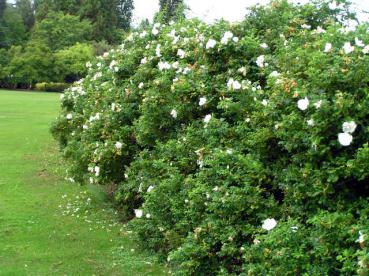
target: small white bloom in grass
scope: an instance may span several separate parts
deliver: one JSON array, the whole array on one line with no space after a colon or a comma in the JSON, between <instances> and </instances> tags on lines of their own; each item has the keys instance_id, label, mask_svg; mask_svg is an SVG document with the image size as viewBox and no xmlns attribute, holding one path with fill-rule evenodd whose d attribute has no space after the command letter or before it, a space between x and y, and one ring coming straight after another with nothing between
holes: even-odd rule
<instances>
[{"instance_id":1,"label":"small white bloom in grass","mask_svg":"<svg viewBox=\"0 0 369 276\"><path fill-rule=\"evenodd\" d=\"M216 44L216 41L213 39L209 39L206 45L206 49L214 48Z\"/></svg>"},{"instance_id":2,"label":"small white bloom in grass","mask_svg":"<svg viewBox=\"0 0 369 276\"><path fill-rule=\"evenodd\" d=\"M218 192L219 191L219 187L217 186L213 188L214 193L215 192Z\"/></svg>"},{"instance_id":3,"label":"small white bloom in grass","mask_svg":"<svg viewBox=\"0 0 369 276\"><path fill-rule=\"evenodd\" d=\"M151 214L146 214L146 218L149 219L151 218Z\"/></svg>"},{"instance_id":4,"label":"small white bloom in grass","mask_svg":"<svg viewBox=\"0 0 369 276\"><path fill-rule=\"evenodd\" d=\"M338 137L339 143L343 146L348 146L352 143L353 139L353 136L351 134L347 133L340 133L339 135L338 133Z\"/></svg>"},{"instance_id":5,"label":"small white bloom in grass","mask_svg":"<svg viewBox=\"0 0 369 276\"><path fill-rule=\"evenodd\" d=\"M361 40L356 37L355 38L355 45L359 47L364 47L365 45L362 40Z\"/></svg>"},{"instance_id":6,"label":"small white bloom in grass","mask_svg":"<svg viewBox=\"0 0 369 276\"><path fill-rule=\"evenodd\" d=\"M324 52L327 53L331 51L332 49L332 44L330 43L326 43L325 45Z\"/></svg>"},{"instance_id":7,"label":"small white bloom in grass","mask_svg":"<svg viewBox=\"0 0 369 276\"><path fill-rule=\"evenodd\" d=\"M141 218L143 215L143 211L139 209L135 209L134 212L135 212L135 216L138 218Z\"/></svg>"},{"instance_id":8,"label":"small white bloom in grass","mask_svg":"<svg viewBox=\"0 0 369 276\"><path fill-rule=\"evenodd\" d=\"M142 89L144 87L144 83L142 81L138 86L139 89Z\"/></svg>"},{"instance_id":9,"label":"small white bloom in grass","mask_svg":"<svg viewBox=\"0 0 369 276\"><path fill-rule=\"evenodd\" d=\"M86 130L90 128L86 125L83 125L83 129Z\"/></svg>"},{"instance_id":10,"label":"small white bloom in grass","mask_svg":"<svg viewBox=\"0 0 369 276\"><path fill-rule=\"evenodd\" d=\"M354 45L353 47L350 42L346 42L343 47L343 49L345 53L345 54L349 54L354 51L355 47L354 49Z\"/></svg>"},{"instance_id":11,"label":"small white bloom in grass","mask_svg":"<svg viewBox=\"0 0 369 276\"><path fill-rule=\"evenodd\" d=\"M115 145L116 150L117 149L121 149L123 145L121 142L116 142Z\"/></svg>"},{"instance_id":12,"label":"small white bloom in grass","mask_svg":"<svg viewBox=\"0 0 369 276\"><path fill-rule=\"evenodd\" d=\"M268 49L268 47L269 47L267 43L262 43L261 42L260 47L264 49Z\"/></svg>"},{"instance_id":13,"label":"small white bloom in grass","mask_svg":"<svg viewBox=\"0 0 369 276\"><path fill-rule=\"evenodd\" d=\"M177 53L177 57L178 55L181 59L185 58L186 54L186 52L184 50L180 49L178 49Z\"/></svg>"},{"instance_id":14,"label":"small white bloom in grass","mask_svg":"<svg viewBox=\"0 0 369 276\"><path fill-rule=\"evenodd\" d=\"M239 38L238 37L234 37L232 38L233 42L238 43L239 42Z\"/></svg>"},{"instance_id":15,"label":"small white bloom in grass","mask_svg":"<svg viewBox=\"0 0 369 276\"><path fill-rule=\"evenodd\" d=\"M201 106L205 105L207 101L206 97L201 97L199 101L199 106Z\"/></svg>"},{"instance_id":16,"label":"small white bloom in grass","mask_svg":"<svg viewBox=\"0 0 369 276\"><path fill-rule=\"evenodd\" d=\"M264 106L267 106L268 105L268 101L265 99L260 103Z\"/></svg>"},{"instance_id":17,"label":"small white bloom in grass","mask_svg":"<svg viewBox=\"0 0 369 276\"><path fill-rule=\"evenodd\" d=\"M73 117L71 113L70 113L66 115L66 119L68 120L72 120Z\"/></svg>"},{"instance_id":18,"label":"small white bloom in grass","mask_svg":"<svg viewBox=\"0 0 369 276\"><path fill-rule=\"evenodd\" d=\"M308 126L314 126L315 124L314 120L312 119L311 119L307 121Z\"/></svg>"},{"instance_id":19,"label":"small white bloom in grass","mask_svg":"<svg viewBox=\"0 0 369 276\"><path fill-rule=\"evenodd\" d=\"M209 123L212 118L212 115L209 114L205 116L204 121L206 124Z\"/></svg>"},{"instance_id":20,"label":"small white bloom in grass","mask_svg":"<svg viewBox=\"0 0 369 276\"><path fill-rule=\"evenodd\" d=\"M170 114L174 119L176 119L178 114L177 115L177 111L174 109L173 108Z\"/></svg>"},{"instance_id":21,"label":"small white bloom in grass","mask_svg":"<svg viewBox=\"0 0 369 276\"><path fill-rule=\"evenodd\" d=\"M368 54L369 52L369 45L366 45L362 51L364 54Z\"/></svg>"},{"instance_id":22,"label":"small white bloom in grass","mask_svg":"<svg viewBox=\"0 0 369 276\"><path fill-rule=\"evenodd\" d=\"M353 121L349 121L351 122L344 122L342 126L342 129L344 133L353 133L356 129L357 126L355 122Z\"/></svg>"},{"instance_id":23,"label":"small white bloom in grass","mask_svg":"<svg viewBox=\"0 0 369 276\"><path fill-rule=\"evenodd\" d=\"M147 32L146 31L142 31L144 32L140 33L139 37L140 35L140 38L144 38L147 34Z\"/></svg>"},{"instance_id":24,"label":"small white bloom in grass","mask_svg":"<svg viewBox=\"0 0 369 276\"><path fill-rule=\"evenodd\" d=\"M264 219L262 226L263 229L269 231L273 229L277 225L277 221L273 218L269 218L265 220Z\"/></svg>"},{"instance_id":25,"label":"small white bloom in grass","mask_svg":"<svg viewBox=\"0 0 369 276\"><path fill-rule=\"evenodd\" d=\"M154 186L150 185L147 190L148 194L149 193L154 189Z\"/></svg>"},{"instance_id":26,"label":"small white bloom in grass","mask_svg":"<svg viewBox=\"0 0 369 276\"><path fill-rule=\"evenodd\" d=\"M319 102L314 103L314 106L317 108L315 109L319 109L321 107L322 101L322 100L317 101Z\"/></svg>"},{"instance_id":27,"label":"small white bloom in grass","mask_svg":"<svg viewBox=\"0 0 369 276\"><path fill-rule=\"evenodd\" d=\"M86 64L86 68L91 68L92 66L91 62L87 62Z\"/></svg>"},{"instance_id":28,"label":"small white bloom in grass","mask_svg":"<svg viewBox=\"0 0 369 276\"><path fill-rule=\"evenodd\" d=\"M300 99L297 103L299 109L303 111L307 109L309 105L309 101L307 97L303 98L305 99Z\"/></svg>"},{"instance_id":29,"label":"small white bloom in grass","mask_svg":"<svg viewBox=\"0 0 369 276\"><path fill-rule=\"evenodd\" d=\"M260 240L256 239L255 240L254 238L253 243L257 245L258 244L260 244Z\"/></svg>"},{"instance_id":30,"label":"small white bloom in grass","mask_svg":"<svg viewBox=\"0 0 369 276\"><path fill-rule=\"evenodd\" d=\"M265 56L263 55L261 55L257 58L256 63L260 68L262 68L266 65L264 65L265 60Z\"/></svg>"}]
</instances>

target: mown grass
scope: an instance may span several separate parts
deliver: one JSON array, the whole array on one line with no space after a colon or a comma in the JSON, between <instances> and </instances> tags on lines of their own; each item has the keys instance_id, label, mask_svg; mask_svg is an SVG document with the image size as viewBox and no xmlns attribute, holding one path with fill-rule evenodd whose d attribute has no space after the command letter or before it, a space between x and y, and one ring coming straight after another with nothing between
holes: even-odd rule
<instances>
[{"instance_id":1,"label":"mown grass","mask_svg":"<svg viewBox=\"0 0 369 276\"><path fill-rule=\"evenodd\" d=\"M95 187L85 187L65 181L63 177L64 166L49 132L50 123L58 114L58 94L19 92L0 90L0 275L166 275L165 269L156 263L154 257L138 252L129 232L117 219L114 211L106 200L104 194Z\"/></svg>"}]
</instances>

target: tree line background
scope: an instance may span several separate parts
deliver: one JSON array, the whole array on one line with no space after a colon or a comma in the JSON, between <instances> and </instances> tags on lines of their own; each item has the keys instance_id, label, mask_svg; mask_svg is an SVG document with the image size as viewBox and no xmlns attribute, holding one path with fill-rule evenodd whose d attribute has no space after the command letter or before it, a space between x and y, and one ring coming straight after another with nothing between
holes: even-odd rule
<instances>
[{"instance_id":1,"label":"tree line background","mask_svg":"<svg viewBox=\"0 0 369 276\"><path fill-rule=\"evenodd\" d=\"M118 45L121 41L132 29L132 14L134 7L134 0L16 0L14 4L4 0L0 0L0 88L21 88L47 90L62 90L70 84L86 75L86 62ZM167 22L175 17L177 8L183 4L183 0L160 0L160 13L155 17L159 20ZM147 20L143 20L140 25L150 24Z\"/></svg>"}]
</instances>

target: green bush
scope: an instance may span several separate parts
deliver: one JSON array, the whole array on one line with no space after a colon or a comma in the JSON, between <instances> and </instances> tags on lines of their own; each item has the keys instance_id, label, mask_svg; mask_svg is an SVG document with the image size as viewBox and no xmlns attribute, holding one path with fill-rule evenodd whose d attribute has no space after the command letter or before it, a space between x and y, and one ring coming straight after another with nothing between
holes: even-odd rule
<instances>
[{"instance_id":1,"label":"green bush","mask_svg":"<svg viewBox=\"0 0 369 276\"><path fill-rule=\"evenodd\" d=\"M70 85L66 83L47 83L43 82L45 83L36 83L34 89L39 91L52 92L62 92L67 89Z\"/></svg>"},{"instance_id":2,"label":"green bush","mask_svg":"<svg viewBox=\"0 0 369 276\"><path fill-rule=\"evenodd\" d=\"M346 29L343 19L352 17L345 2L338 7L326 2L310 3L302 6L289 4L285 1L274 1L269 6L253 8L243 22L234 25L223 21L210 25L194 20L184 20L167 26L158 24L131 34L119 49L110 51L88 66L88 76L62 95L62 113L51 129L71 165L68 173L77 181L104 184L117 184L116 201L138 236L138 243L166 257L176 275L367 275L369 271L368 221L369 173L369 108L369 36L366 24Z\"/></svg>"}]
</instances>

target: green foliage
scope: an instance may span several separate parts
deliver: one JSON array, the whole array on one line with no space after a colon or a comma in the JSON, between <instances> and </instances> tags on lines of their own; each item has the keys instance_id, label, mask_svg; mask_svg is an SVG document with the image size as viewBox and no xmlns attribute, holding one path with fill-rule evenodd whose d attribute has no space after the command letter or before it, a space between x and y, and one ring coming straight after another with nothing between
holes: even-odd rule
<instances>
[{"instance_id":1,"label":"green foliage","mask_svg":"<svg viewBox=\"0 0 369 276\"><path fill-rule=\"evenodd\" d=\"M175 20L179 18L177 17L181 17L181 13L183 16L183 10L180 9L183 7L183 0L159 0L160 11L161 11L163 17L163 21L167 23L171 21L171 20Z\"/></svg>"},{"instance_id":2,"label":"green foliage","mask_svg":"<svg viewBox=\"0 0 369 276\"><path fill-rule=\"evenodd\" d=\"M47 45L50 49L55 50L62 49L66 47L70 47L78 42L85 42L91 39L92 29L89 21L85 20L80 21L79 17L59 12L51 12L41 21L36 23L34 32L32 34L32 39L35 40L41 41Z\"/></svg>"},{"instance_id":3,"label":"green foliage","mask_svg":"<svg viewBox=\"0 0 369 276\"><path fill-rule=\"evenodd\" d=\"M30 43L22 49L22 47L14 47L14 45L10 51L11 59L6 69L9 77L8 83L24 88L29 88L37 82L46 82L55 80L56 76L55 76L53 71L49 70L53 67L54 59L51 51L46 45L38 43Z\"/></svg>"},{"instance_id":4,"label":"green foliage","mask_svg":"<svg viewBox=\"0 0 369 276\"><path fill-rule=\"evenodd\" d=\"M23 20L17 9L9 6L5 9L2 20L0 17L0 48L7 48L13 45L19 45L23 44L27 37L26 30L24 25Z\"/></svg>"},{"instance_id":5,"label":"green foliage","mask_svg":"<svg viewBox=\"0 0 369 276\"><path fill-rule=\"evenodd\" d=\"M53 92L62 92L70 86L69 84L65 83L48 83L45 82L41 83L36 83L34 89L38 91Z\"/></svg>"},{"instance_id":6,"label":"green foliage","mask_svg":"<svg viewBox=\"0 0 369 276\"><path fill-rule=\"evenodd\" d=\"M59 51L55 53L55 73L59 76L60 80L63 80L68 83L71 83L80 79L86 75L87 71L86 66L85 66L88 61L92 60L94 56L92 46L85 44L81 44L77 43L77 44L68 48Z\"/></svg>"},{"instance_id":7,"label":"green foliage","mask_svg":"<svg viewBox=\"0 0 369 276\"><path fill-rule=\"evenodd\" d=\"M196 20L182 20L169 25L155 24L146 29L133 32L119 49L108 52L88 66L88 75L75 86L67 90L62 99L62 112L51 130L60 143L64 154L71 163L69 171L72 177L81 182L119 185L114 197L123 213L139 236L138 242L146 248L160 253L171 264L176 275L368 275L369 196L368 127L369 109L369 44L368 23L347 29L340 18L351 17L344 6L330 10L328 3L294 5L284 1L273 1L270 6L254 8L242 23L232 24L222 21L210 26Z\"/></svg>"},{"instance_id":8,"label":"green foliage","mask_svg":"<svg viewBox=\"0 0 369 276\"><path fill-rule=\"evenodd\" d=\"M118 25L118 18L116 10L117 8L116 4L116 0L85 0L84 4L81 8L81 18L90 20L92 23L93 31L92 29L93 36L96 41L105 40L111 43L117 42L119 38L118 30L114 27Z\"/></svg>"},{"instance_id":9,"label":"green foliage","mask_svg":"<svg viewBox=\"0 0 369 276\"><path fill-rule=\"evenodd\" d=\"M27 32L29 32L32 28L35 22L34 9L33 5L31 0L17 0L16 2L16 6L22 17L24 25L25 25Z\"/></svg>"}]
</instances>

